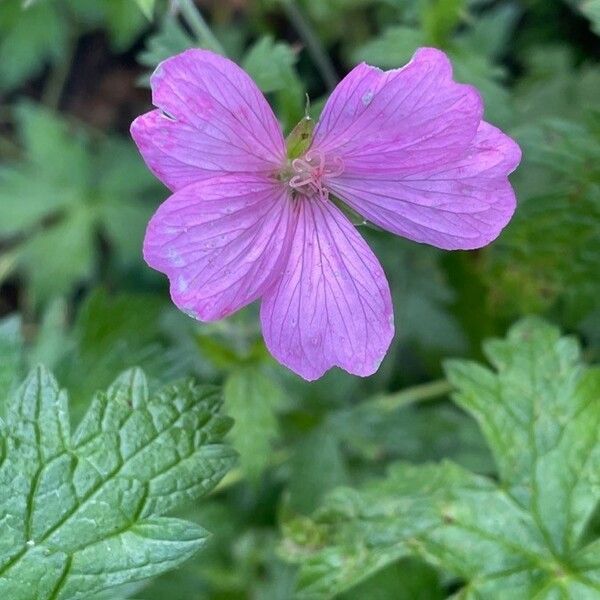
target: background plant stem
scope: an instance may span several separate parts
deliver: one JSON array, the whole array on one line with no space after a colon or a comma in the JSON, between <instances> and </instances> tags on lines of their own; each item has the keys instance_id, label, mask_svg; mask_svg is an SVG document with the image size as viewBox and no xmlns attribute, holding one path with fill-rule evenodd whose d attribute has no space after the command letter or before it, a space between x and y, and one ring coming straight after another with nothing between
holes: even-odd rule
<instances>
[{"instance_id":1,"label":"background plant stem","mask_svg":"<svg viewBox=\"0 0 600 600\"><path fill-rule=\"evenodd\" d=\"M440 379L429 383L413 386L395 393L378 396L367 400L363 405L367 405L375 409L386 412L390 412L402 407L416 402L432 400L448 394L452 389L450 383L444 379Z\"/></svg>"},{"instance_id":2,"label":"background plant stem","mask_svg":"<svg viewBox=\"0 0 600 600\"><path fill-rule=\"evenodd\" d=\"M177 0L177 5L180 10L182 15L199 42L208 48L224 55L226 54L222 45L214 35L212 31L204 19L202 15L192 0Z\"/></svg>"},{"instance_id":3,"label":"background plant stem","mask_svg":"<svg viewBox=\"0 0 600 600\"><path fill-rule=\"evenodd\" d=\"M339 80L332 62L328 54L320 40L314 32L309 22L299 7L294 0L282 0L283 9L304 43L322 78L328 89L332 90L337 84Z\"/></svg>"},{"instance_id":4,"label":"background plant stem","mask_svg":"<svg viewBox=\"0 0 600 600\"><path fill-rule=\"evenodd\" d=\"M50 108L55 109L59 107L63 92L69 76L75 55L77 44L78 35L73 31L68 40L66 52L66 56L53 67L50 73L42 93L42 102Z\"/></svg>"}]
</instances>

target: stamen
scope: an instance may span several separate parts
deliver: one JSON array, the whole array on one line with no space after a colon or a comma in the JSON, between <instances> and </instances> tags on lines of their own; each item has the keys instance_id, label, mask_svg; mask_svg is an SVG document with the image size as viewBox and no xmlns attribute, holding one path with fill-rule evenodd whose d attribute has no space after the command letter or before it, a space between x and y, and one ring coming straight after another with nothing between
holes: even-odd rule
<instances>
[{"instance_id":1,"label":"stamen","mask_svg":"<svg viewBox=\"0 0 600 600\"><path fill-rule=\"evenodd\" d=\"M302 175L296 175L292 177L289 181L290 186L294 188L300 188L303 186L311 184L313 181L311 176L307 174Z\"/></svg>"},{"instance_id":2,"label":"stamen","mask_svg":"<svg viewBox=\"0 0 600 600\"><path fill-rule=\"evenodd\" d=\"M312 168L310 164L305 160L300 158L297 158L292 161L292 166L295 171L300 173L301 172L310 171Z\"/></svg>"},{"instance_id":3,"label":"stamen","mask_svg":"<svg viewBox=\"0 0 600 600\"><path fill-rule=\"evenodd\" d=\"M316 155L310 151L305 154L306 161L310 164L316 161L317 165L313 165L317 170L321 171L323 168L325 163L325 159L322 153L318 152L317 151Z\"/></svg>"},{"instance_id":4,"label":"stamen","mask_svg":"<svg viewBox=\"0 0 600 600\"><path fill-rule=\"evenodd\" d=\"M322 198L326 198L328 193L327 189L323 186L325 178L338 176L344 172L344 164L341 158L337 156L325 156L322 152L311 150L302 157L294 159L291 164L294 174L288 181L289 185L296 191L306 196L317 195Z\"/></svg>"}]
</instances>

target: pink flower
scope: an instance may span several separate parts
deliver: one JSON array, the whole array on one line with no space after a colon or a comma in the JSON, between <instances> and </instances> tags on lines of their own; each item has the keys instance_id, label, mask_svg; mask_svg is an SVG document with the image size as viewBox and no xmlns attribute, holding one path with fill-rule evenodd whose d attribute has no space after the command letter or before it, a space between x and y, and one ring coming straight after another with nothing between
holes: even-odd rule
<instances>
[{"instance_id":1,"label":"pink flower","mask_svg":"<svg viewBox=\"0 0 600 600\"><path fill-rule=\"evenodd\" d=\"M151 80L155 109L134 120L131 133L151 171L173 191L148 224L143 253L149 266L169 276L172 300L180 309L202 321L218 320L260 298L263 334L267 347L276 359L309 381L318 378L335 365L362 377L376 372L394 334L392 302L386 277L377 259L357 231L332 200L333 195L378 226L412 240L450 250L480 248L495 239L515 211L515 196L507 177L521 160L517 143L482 119L483 105L475 88L453 82L449 59L438 50L423 47L404 68L385 72L362 63L351 71L332 93L316 126L310 146L299 157L288 159L285 141L275 115L250 77L230 60L204 50L189 50L160 64Z\"/></svg>"}]
</instances>

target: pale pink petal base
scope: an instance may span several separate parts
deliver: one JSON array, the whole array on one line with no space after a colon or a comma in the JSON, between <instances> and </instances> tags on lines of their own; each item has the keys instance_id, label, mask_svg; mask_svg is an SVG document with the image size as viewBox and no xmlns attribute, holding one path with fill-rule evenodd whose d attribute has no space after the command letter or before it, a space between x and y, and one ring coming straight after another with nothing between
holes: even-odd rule
<instances>
[{"instance_id":1,"label":"pale pink petal base","mask_svg":"<svg viewBox=\"0 0 600 600\"><path fill-rule=\"evenodd\" d=\"M289 199L279 184L251 175L240 175L216 178L190 185L177 192L161 205L149 223L144 243L144 258L151 267L169 276L172 300L180 309L202 321L213 321L227 316L261 296L275 278L281 275L287 257L291 235L292 214Z\"/></svg>"},{"instance_id":2,"label":"pale pink petal base","mask_svg":"<svg viewBox=\"0 0 600 600\"><path fill-rule=\"evenodd\" d=\"M330 368L336 365L355 375L366 376L374 374L383 358L394 335L393 312L389 288L384 272L377 259L349 221L330 201L313 199L298 202L295 207L297 221L293 236L292 246L283 277L264 294L261 309L262 328L267 347L277 360L308 380L318 379Z\"/></svg>"}]
</instances>

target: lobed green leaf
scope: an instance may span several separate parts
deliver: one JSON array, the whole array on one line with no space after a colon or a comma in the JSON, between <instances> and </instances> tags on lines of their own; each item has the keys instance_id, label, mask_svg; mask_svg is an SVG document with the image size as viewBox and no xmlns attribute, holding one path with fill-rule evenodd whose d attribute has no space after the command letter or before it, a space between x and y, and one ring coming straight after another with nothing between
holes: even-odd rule
<instances>
[{"instance_id":1,"label":"lobed green leaf","mask_svg":"<svg viewBox=\"0 0 600 600\"><path fill-rule=\"evenodd\" d=\"M600 594L600 570L597 565L598 540L592 526L600 495L597 474L600 468L600 368L583 366L577 343L543 321L528 318L515 326L504 340L489 341L484 348L495 370L465 360L447 363L448 376L457 389L456 401L477 419L498 464L499 481L476 475L450 463L416 466L400 463L392 467L387 477L358 489L342 488L331 493L310 519L298 518L286 523L283 550L290 560L300 563L299 587L302 598L331 597L406 556L416 556L453 575L462 586L457 596L464 599L595 598Z\"/></svg>"},{"instance_id":2,"label":"lobed green leaf","mask_svg":"<svg viewBox=\"0 0 600 600\"><path fill-rule=\"evenodd\" d=\"M1 434L5 450L0 467L0 514L4 531L0 539L0 592L14 600L75 600L118 585L152 576L179 565L197 551L206 541L207 532L196 524L162 516L184 503L204 495L215 486L234 461L234 453L220 442L230 426L230 420L217 414L222 401L216 389L187 382L172 385L151 396L143 372L134 369L121 375L106 392L98 393L75 433L71 437L67 396L47 370L40 366L29 375L9 409Z\"/></svg>"}]
</instances>

